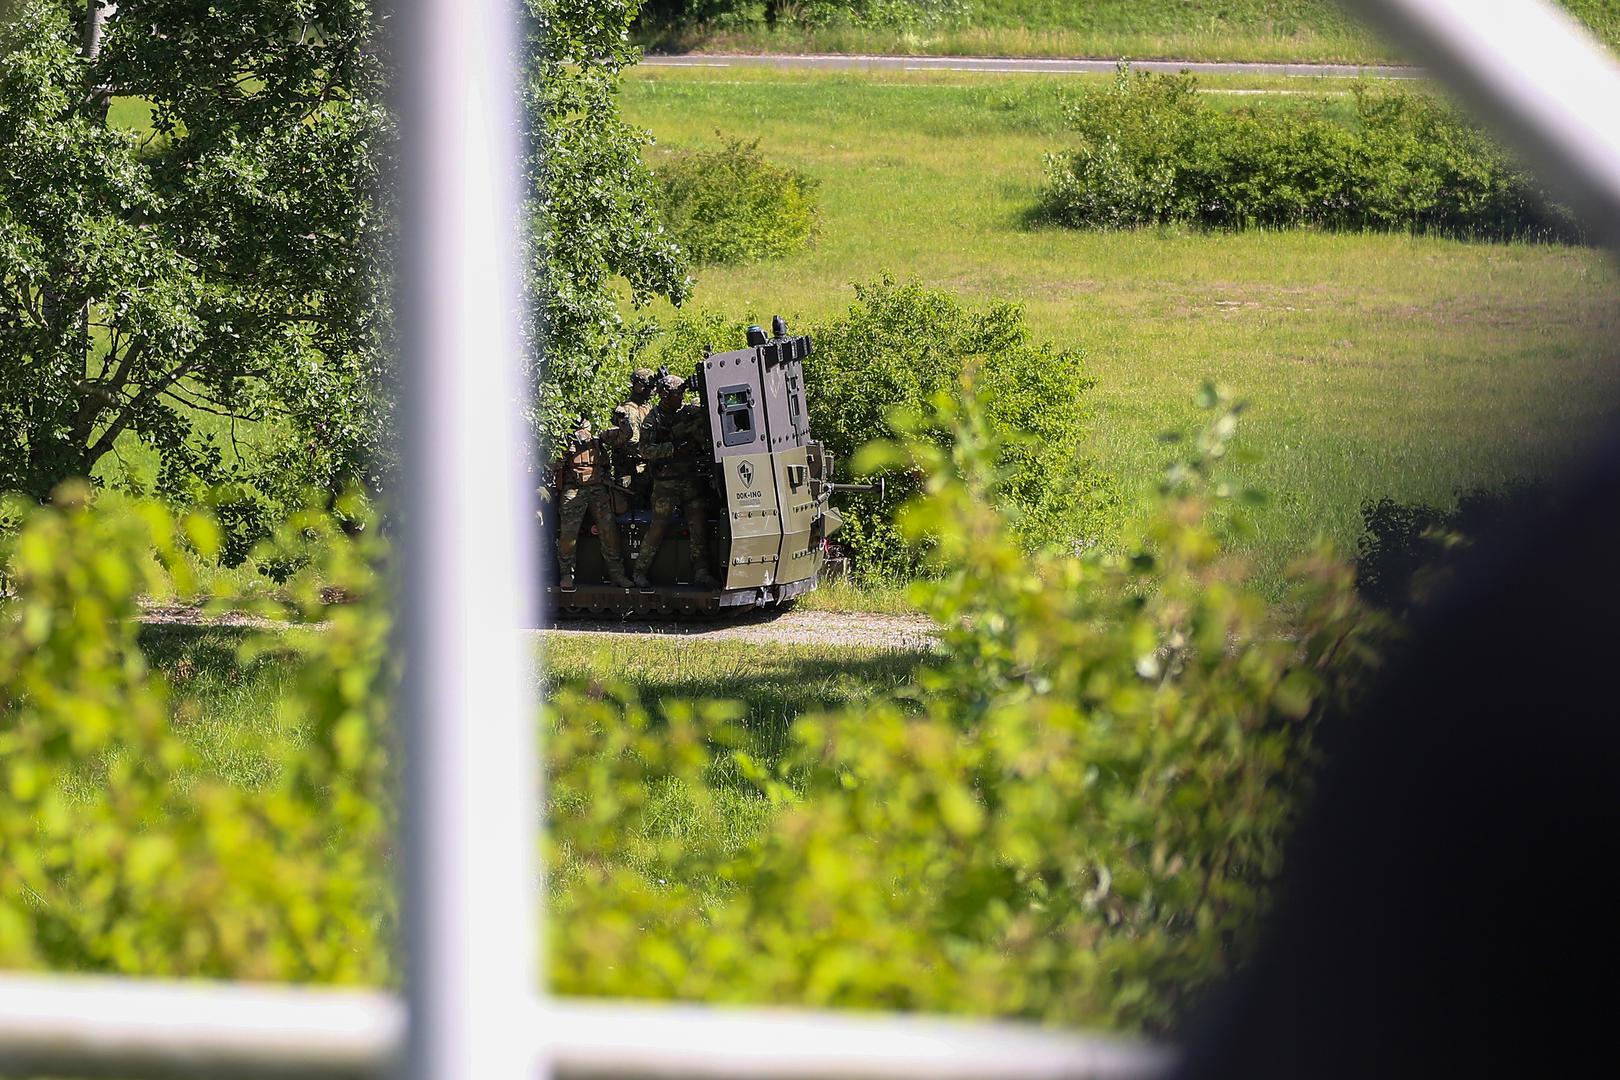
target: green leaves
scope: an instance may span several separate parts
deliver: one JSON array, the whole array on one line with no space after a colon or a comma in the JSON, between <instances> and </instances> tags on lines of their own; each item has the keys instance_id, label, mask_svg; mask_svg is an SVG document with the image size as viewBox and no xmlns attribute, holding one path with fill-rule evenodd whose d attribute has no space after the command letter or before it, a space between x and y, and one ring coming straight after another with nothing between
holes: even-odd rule
<instances>
[{"instance_id":1,"label":"green leaves","mask_svg":"<svg viewBox=\"0 0 1620 1080\"><path fill-rule=\"evenodd\" d=\"M629 43L629 28L640 4L623 0L525 0L526 78L523 104L534 136L527 163L531 186L528 213L535 227L530 280L536 305L530 331L534 357L546 353L546 371L534 373L539 392L537 421L543 437L559 437L579 410L602 411L623 391L621 374L641 336L621 311L616 282L626 282L633 308L661 296L679 306L692 291L684 259L673 237L659 224L654 183L640 153L652 138L622 121L615 99L621 70L639 60L640 51Z\"/></svg>"},{"instance_id":2,"label":"green leaves","mask_svg":"<svg viewBox=\"0 0 1620 1080\"><path fill-rule=\"evenodd\" d=\"M1223 228L1315 226L1337 229L1407 229L1467 236L1580 239L1580 227L1564 209L1554 206L1512 159L1443 103L1423 94L1357 85L1353 118L1338 117L1327 98L1304 106L1221 107L1200 96L1194 76L1131 73L1123 63L1113 89L1083 95L1068 109L1075 145L1046 157L1048 181L1040 212L1056 223L1077 227L1117 228L1176 222Z\"/></svg>"},{"instance_id":3,"label":"green leaves","mask_svg":"<svg viewBox=\"0 0 1620 1080\"><path fill-rule=\"evenodd\" d=\"M20 530L0 542L12 592L0 605L0 755L7 798L0 800L0 965L149 974L376 982L386 977L393 902L385 860L392 812L383 720L392 682L385 617L372 584L373 544L336 535L329 514L311 511L278 539L311 562L312 578L339 585L359 602L333 610L296 582L288 601L259 607L259 614L324 619L321 634L259 632L246 638L239 661L245 668L270 654L302 656L283 706L292 722L266 728L265 754L280 765L260 786L233 784L213 769L183 729L190 721L164 678L149 667L140 644L139 598L174 587L192 593L187 536L208 538L211 528L199 517L179 522L154 503L119 509L90 505L81 492L63 491L52 508L19 508Z\"/></svg>"},{"instance_id":4,"label":"green leaves","mask_svg":"<svg viewBox=\"0 0 1620 1080\"><path fill-rule=\"evenodd\" d=\"M553 838L574 856L616 868L591 889L563 884L552 970L562 989L579 992L998 1013L1130 1028L1168 1026L1200 988L1241 961L1247 936L1265 907L1312 757L1312 724L1365 657L1370 630L1351 594L1346 569L1324 560L1307 568L1298 621L1283 621L1245 589L1204 518L1221 499L1215 466L1237 415L1224 394L1209 392L1210 418L1142 542L1141 558L1028 553L991 502L1004 468L993 427L973 400L921 424L893 449L929 472L901 527L931 536L942 575L916 589L941 628L942 658L921 671L914 693L799 721L794 746L773 772L750 758L739 772L760 790L788 775L800 794L781 808L751 843L729 856L702 838L663 853L654 879L625 839L643 832L630 794L660 782L728 791L717 770L639 742L632 760L607 749L623 745L618 711L640 730L635 702L562 698L556 708L568 722L552 818ZM653 885L698 867L718 905ZM629 810L618 831L583 830L601 802ZM585 763L607 760L634 766L581 785ZM671 740L689 747L693 734L682 727Z\"/></svg>"},{"instance_id":5,"label":"green leaves","mask_svg":"<svg viewBox=\"0 0 1620 1080\"><path fill-rule=\"evenodd\" d=\"M656 170L661 216L688 257L697 263L738 263L788 255L809 245L815 230L818 211L815 194L816 180L801 172L771 163L759 150L757 141L732 140L723 147L679 154L660 164Z\"/></svg>"},{"instance_id":6,"label":"green leaves","mask_svg":"<svg viewBox=\"0 0 1620 1080\"><path fill-rule=\"evenodd\" d=\"M384 57L375 48L376 17L362 0L252 0L223 7L191 0L126 0L108 25L104 48L94 64L78 56L78 30L59 3L31 3L0 41L0 134L9 149L0 173L0 389L0 487L45 499L64 478L95 476L104 458L117 454L129 486L195 502L222 483L236 486L222 554L238 560L275 513L297 507L306 485L375 484L385 466L386 418L380 395L389 322L386 237L392 232L391 210L379 178L394 132L384 101ZM110 126L95 88L107 85L119 96L113 115L139 117L141 128Z\"/></svg>"}]
</instances>

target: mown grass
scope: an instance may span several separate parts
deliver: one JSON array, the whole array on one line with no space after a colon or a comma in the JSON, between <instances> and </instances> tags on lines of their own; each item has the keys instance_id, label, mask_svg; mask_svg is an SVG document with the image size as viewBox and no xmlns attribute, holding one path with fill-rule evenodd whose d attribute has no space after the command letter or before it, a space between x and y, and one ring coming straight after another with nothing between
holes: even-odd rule
<instances>
[{"instance_id":1,"label":"mown grass","mask_svg":"<svg viewBox=\"0 0 1620 1080\"><path fill-rule=\"evenodd\" d=\"M965 16L942 26L913 28L805 27L788 24L770 27L643 32L645 42L661 50L772 52L880 53L911 55L1050 56L1162 58L1204 61L1313 62L1365 63L1399 61L1403 54L1342 10L1331 0L1060 0L969 0ZM1620 42L1620 9L1610 0L1561 0L1563 4L1612 47Z\"/></svg>"},{"instance_id":2,"label":"mown grass","mask_svg":"<svg viewBox=\"0 0 1620 1080\"><path fill-rule=\"evenodd\" d=\"M837 74L716 69L640 69L625 83L624 110L659 138L654 154L734 137L759 138L767 152L821 181L821 234L810 252L790 259L699 272L695 303L737 314L782 312L800 323L847 307L851 283L891 272L979 300L1017 299L1037 336L1086 349L1098 381L1091 453L1139 496L1152 493L1168 455L1159 435L1195 424L1194 393L1205 378L1218 380L1251 403L1240 445L1260 460L1235 465L1233 477L1270 493L1246 543L1263 577L1277 588L1286 563L1322 536L1348 551L1360 533L1359 507L1381 496L1445 504L1457 491L1552 472L1620 415L1620 322L1613 269L1597 250L1549 244L1488 243L1401 234L1333 234L1311 231L1208 233L1185 229L1097 232L1035 227L1029 217L1043 181L1042 155L1063 145L1062 102L1086 81L944 73ZM1276 89L1277 80L1205 80L1209 90ZM1341 92L1348 83L1312 79L1288 86Z\"/></svg>"}]
</instances>

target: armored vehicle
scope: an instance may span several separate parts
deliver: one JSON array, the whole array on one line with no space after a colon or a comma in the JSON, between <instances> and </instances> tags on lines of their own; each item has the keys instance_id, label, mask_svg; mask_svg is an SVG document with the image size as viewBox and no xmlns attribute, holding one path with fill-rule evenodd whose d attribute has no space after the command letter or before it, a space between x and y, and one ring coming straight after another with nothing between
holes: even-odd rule
<instances>
[{"instance_id":1,"label":"armored vehicle","mask_svg":"<svg viewBox=\"0 0 1620 1080\"><path fill-rule=\"evenodd\" d=\"M616 426L596 437L583 429L575 444L595 467L606 461L606 481L622 563L604 551L601 522L575 514L579 538L565 569L557 565L559 500L569 482L565 468L555 474L550 498L544 501L545 535L552 541L546 590L548 610L561 615L657 614L672 615L724 614L785 604L818 586L828 554L828 540L842 523L829 501L838 489L873 490L873 485L833 483L833 456L813 437L807 407L804 371L813 351L810 337L790 335L778 316L771 335L750 326L747 347L706 355L685 380L665 378L666 402L686 403L678 418L659 426L656 403L644 405L639 422L616 410ZM671 514L671 498L663 497L668 529L654 529L656 472L661 467L654 441L661 438L679 441L684 463L683 494ZM626 588L611 582L634 568L638 585ZM655 548L649 561L642 549L651 532ZM707 554L704 567L694 562L694 546ZM704 530L694 545L693 527Z\"/></svg>"}]
</instances>

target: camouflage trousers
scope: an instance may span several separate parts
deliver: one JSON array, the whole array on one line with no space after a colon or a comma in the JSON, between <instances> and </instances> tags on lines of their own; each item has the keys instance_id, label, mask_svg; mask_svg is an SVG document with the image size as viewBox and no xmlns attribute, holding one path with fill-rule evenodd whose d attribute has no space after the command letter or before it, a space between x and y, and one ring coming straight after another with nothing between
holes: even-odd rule
<instances>
[{"instance_id":1,"label":"camouflage trousers","mask_svg":"<svg viewBox=\"0 0 1620 1080\"><path fill-rule=\"evenodd\" d=\"M610 573L623 574L622 544L613 512L611 494L604 485L589 485L581 487L567 487L562 491L558 513L559 529L556 552L561 576L570 578L574 575L578 538L588 511L596 525L604 561Z\"/></svg>"},{"instance_id":2,"label":"camouflage trousers","mask_svg":"<svg viewBox=\"0 0 1620 1080\"><path fill-rule=\"evenodd\" d=\"M708 573L707 521L709 486L695 477L654 478L651 500L651 519L648 530L643 539L637 561L639 571L649 569L670 527L672 517L677 507L684 510L689 533L689 543L694 571L700 571L705 577Z\"/></svg>"}]
</instances>

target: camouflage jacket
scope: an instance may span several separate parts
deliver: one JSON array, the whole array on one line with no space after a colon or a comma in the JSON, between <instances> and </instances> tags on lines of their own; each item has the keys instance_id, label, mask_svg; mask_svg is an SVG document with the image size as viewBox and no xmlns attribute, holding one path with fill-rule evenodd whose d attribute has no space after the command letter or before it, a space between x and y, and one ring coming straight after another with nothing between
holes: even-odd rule
<instances>
[{"instance_id":1,"label":"camouflage jacket","mask_svg":"<svg viewBox=\"0 0 1620 1080\"><path fill-rule=\"evenodd\" d=\"M709 428L707 412L701 406L690 404L683 406L672 416L662 408L653 408L640 428L639 455L651 464L654 478L695 477L710 460L708 452Z\"/></svg>"},{"instance_id":2,"label":"camouflage jacket","mask_svg":"<svg viewBox=\"0 0 1620 1080\"><path fill-rule=\"evenodd\" d=\"M623 402L614 410L615 416L623 412L628 435L624 445L629 448L638 447L641 441L642 429L649 417L657 409L654 402L637 402L632 399Z\"/></svg>"}]
</instances>

